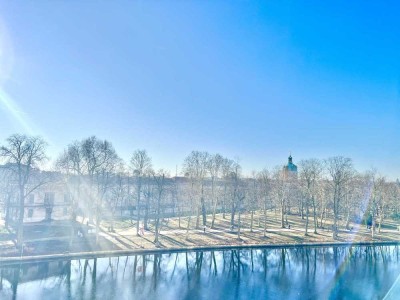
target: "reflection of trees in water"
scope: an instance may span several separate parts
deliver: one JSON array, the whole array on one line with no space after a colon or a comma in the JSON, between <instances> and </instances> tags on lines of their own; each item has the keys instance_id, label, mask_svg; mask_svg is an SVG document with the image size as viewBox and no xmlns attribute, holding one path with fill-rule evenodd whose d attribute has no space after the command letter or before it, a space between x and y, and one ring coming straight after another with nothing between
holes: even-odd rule
<instances>
[{"instance_id":1,"label":"reflection of trees in water","mask_svg":"<svg viewBox=\"0 0 400 300\"><path fill-rule=\"evenodd\" d=\"M18 294L18 287L22 284L35 281L41 284L46 283L51 284L52 288L57 289L64 285L68 294L68 283L71 267L71 261L46 261L48 262L32 263L23 263L0 268L0 299L2 299L2 294L4 287L3 280L7 280L10 286L9 291L12 296L12 299L16 299Z\"/></svg>"},{"instance_id":2,"label":"reflection of trees in water","mask_svg":"<svg viewBox=\"0 0 400 300\"><path fill-rule=\"evenodd\" d=\"M259 288L259 293L304 291L305 295L317 295L321 288L328 291L337 289L336 284L345 278L364 277L371 278L377 288L385 288L389 284L387 276L396 267L400 267L400 252L398 246L367 246L363 247L350 247L317 248L306 247L279 249L266 248L260 249L236 249L225 251L189 252L104 258L16 265L1 268L0 289L0 296L10 294L15 298L19 291L18 286L26 282L38 280L47 288L51 282L52 288L64 292L63 297L73 299L95 299L100 296L105 299L123 299L121 292L127 297L135 295L139 298L176 297L195 297L201 295L218 297L222 291L233 297L245 297L251 286Z\"/></svg>"},{"instance_id":3,"label":"reflection of trees in water","mask_svg":"<svg viewBox=\"0 0 400 300\"><path fill-rule=\"evenodd\" d=\"M70 260L66 267L66 287L67 299L71 299L71 263Z\"/></svg>"},{"instance_id":4,"label":"reflection of trees in water","mask_svg":"<svg viewBox=\"0 0 400 300\"><path fill-rule=\"evenodd\" d=\"M218 270L215 256L215 252L213 251L211 251L211 255L212 263L211 262L210 265L210 270L212 269L211 266L213 264L214 267L212 273L215 276L219 275L218 274Z\"/></svg>"},{"instance_id":5,"label":"reflection of trees in water","mask_svg":"<svg viewBox=\"0 0 400 300\"><path fill-rule=\"evenodd\" d=\"M157 289L158 279L159 281L158 277L160 273L161 255L159 254L155 254L153 257L153 274L152 278L153 284L153 289L155 290Z\"/></svg>"},{"instance_id":6,"label":"reflection of trees in water","mask_svg":"<svg viewBox=\"0 0 400 300\"><path fill-rule=\"evenodd\" d=\"M97 276L96 278L97 272L97 259L96 257L93 261L92 282L91 280L92 287L91 290L91 299L95 299L96 297L96 292Z\"/></svg>"},{"instance_id":7,"label":"reflection of trees in water","mask_svg":"<svg viewBox=\"0 0 400 300\"><path fill-rule=\"evenodd\" d=\"M0 269L0 291L3 290L3 269Z\"/></svg>"},{"instance_id":8,"label":"reflection of trees in water","mask_svg":"<svg viewBox=\"0 0 400 300\"><path fill-rule=\"evenodd\" d=\"M12 293L13 297L13 300L16 299L17 291L18 287L19 275L19 271L18 269L14 269L12 273L13 273L13 279L11 283L13 294Z\"/></svg>"}]
</instances>

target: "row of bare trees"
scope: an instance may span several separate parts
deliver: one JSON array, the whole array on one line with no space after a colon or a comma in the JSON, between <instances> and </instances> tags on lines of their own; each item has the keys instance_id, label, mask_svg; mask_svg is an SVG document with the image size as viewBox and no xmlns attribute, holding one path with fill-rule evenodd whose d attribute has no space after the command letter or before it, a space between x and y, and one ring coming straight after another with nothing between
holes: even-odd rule
<instances>
[{"instance_id":1,"label":"row of bare trees","mask_svg":"<svg viewBox=\"0 0 400 300\"><path fill-rule=\"evenodd\" d=\"M18 246L22 246L23 236L23 224L25 208L25 203L29 195L42 186L51 181L50 178L46 172L41 172L37 169L48 160L45 151L47 144L41 137L36 137L16 134L9 137L4 145L0 147L0 156L5 163L2 167L1 173L2 177L1 183L4 208L8 211L12 202L17 202L19 209L17 227L16 229Z\"/></svg>"},{"instance_id":2,"label":"row of bare trees","mask_svg":"<svg viewBox=\"0 0 400 300\"><path fill-rule=\"evenodd\" d=\"M311 225L314 234L328 223L336 239L340 228L351 230L351 224L365 222L371 227L371 234L375 235L375 227L379 233L383 221L386 217L399 214L400 192L398 183L388 181L374 170L364 173L356 172L350 158L339 156L324 160L310 159L299 161L299 173L286 170L281 166L244 175L239 161L203 151L193 151L183 160L181 176L171 177L167 170L154 170L151 158L145 150L134 150L128 164L123 161L109 141L91 137L70 143L54 163L57 174L62 174L71 193L72 219L84 214L95 224L97 234L104 219L110 222L111 231L118 213L130 212L131 221L136 220L136 230L139 235L141 222L145 229L149 229L149 222L152 221L157 243L163 223L163 218L167 216L177 216L180 226L182 217L186 218L187 236L192 228L216 227L216 216L219 212L226 219L229 214L231 229L236 228L239 239L243 227L242 214L247 212L250 218L249 230L253 232L256 221L267 236L267 217L270 210L278 214L281 227L291 227L287 217L293 214L299 214L304 221L304 233L308 236ZM12 135L0 149L3 165L12 180L2 180L3 205L6 210L11 198L18 198L20 208L19 215L18 240L22 241L24 213L24 204L29 194L51 181L53 177L44 175L56 173L38 171L47 161L45 141L41 138L22 135Z\"/></svg>"}]
</instances>

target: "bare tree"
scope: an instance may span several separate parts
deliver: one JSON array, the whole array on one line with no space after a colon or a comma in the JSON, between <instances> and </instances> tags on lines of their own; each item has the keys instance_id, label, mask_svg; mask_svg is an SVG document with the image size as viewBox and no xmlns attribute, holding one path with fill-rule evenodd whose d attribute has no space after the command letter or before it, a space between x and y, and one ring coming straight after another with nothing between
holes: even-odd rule
<instances>
[{"instance_id":1,"label":"bare tree","mask_svg":"<svg viewBox=\"0 0 400 300\"><path fill-rule=\"evenodd\" d=\"M247 203L251 214L250 225L250 232L253 232L254 216L256 210L259 204L260 190L260 183L258 179L258 175L256 171L252 171L251 177L249 178L248 187L248 192Z\"/></svg>"},{"instance_id":2,"label":"bare tree","mask_svg":"<svg viewBox=\"0 0 400 300\"><path fill-rule=\"evenodd\" d=\"M56 167L69 174L79 175L83 174L84 163L82 153L81 142L75 141L66 148L56 161Z\"/></svg>"},{"instance_id":3,"label":"bare tree","mask_svg":"<svg viewBox=\"0 0 400 300\"><path fill-rule=\"evenodd\" d=\"M218 202L218 195L216 198L216 194L215 192L216 188L216 184L215 184L219 177L222 170L222 167L224 159L220 154L215 154L209 158L208 165L208 171L211 177L211 204L213 208L212 217L211 228L214 228L215 218Z\"/></svg>"},{"instance_id":4,"label":"bare tree","mask_svg":"<svg viewBox=\"0 0 400 300\"><path fill-rule=\"evenodd\" d=\"M357 199L361 199L362 196L359 194L358 183L357 185L358 177L358 176L354 175L347 185L345 191L343 207L344 205L344 212L346 213L345 222L345 228L350 231L350 222L353 215L354 217L355 205L355 200Z\"/></svg>"},{"instance_id":5,"label":"bare tree","mask_svg":"<svg viewBox=\"0 0 400 300\"><path fill-rule=\"evenodd\" d=\"M239 234L240 236L240 214L242 207L242 201L244 200L245 196L244 190L242 186L241 175L241 167L238 161L233 161L228 179L229 179L230 183L230 192L231 218L230 222L233 229L235 222L235 215L239 210L239 221L238 219Z\"/></svg>"},{"instance_id":6,"label":"bare tree","mask_svg":"<svg viewBox=\"0 0 400 300\"><path fill-rule=\"evenodd\" d=\"M152 166L151 159L148 155L146 150L136 150L133 154L131 158L131 166L133 173L136 178L136 205L137 217L137 221L136 225L137 235L139 235L140 210L141 200L142 186L142 182L143 178L148 170L150 170Z\"/></svg>"},{"instance_id":7,"label":"bare tree","mask_svg":"<svg viewBox=\"0 0 400 300\"><path fill-rule=\"evenodd\" d=\"M17 181L19 201L19 210L17 236L17 244L22 250L23 240L23 226L25 207L25 200L28 195L50 180L47 178L41 178L40 173L37 168L47 160L45 152L47 144L41 137L36 137L17 134L13 134L6 140L6 144L0 147L0 155L8 165L9 170L15 174Z\"/></svg>"},{"instance_id":8,"label":"bare tree","mask_svg":"<svg viewBox=\"0 0 400 300\"><path fill-rule=\"evenodd\" d=\"M226 158L225 158L222 163L222 174L223 184L223 188L222 205L223 219L225 219L226 207L229 194L228 191L228 186L231 178L231 174L234 163L234 161L230 159Z\"/></svg>"},{"instance_id":9,"label":"bare tree","mask_svg":"<svg viewBox=\"0 0 400 300\"><path fill-rule=\"evenodd\" d=\"M80 143L78 142L74 142L68 146L55 162L56 169L60 171L65 175L68 186L71 191L71 220L76 221L78 207L81 194L81 176L84 174L83 167L84 166Z\"/></svg>"},{"instance_id":10,"label":"bare tree","mask_svg":"<svg viewBox=\"0 0 400 300\"><path fill-rule=\"evenodd\" d=\"M269 171L265 168L258 174L258 179L260 183L261 193L262 202L261 203L263 209L264 221L264 228L263 233L265 238L266 235L267 229L267 212L268 204L270 204L271 184L271 180Z\"/></svg>"},{"instance_id":11,"label":"bare tree","mask_svg":"<svg viewBox=\"0 0 400 300\"><path fill-rule=\"evenodd\" d=\"M207 175L208 167L209 154L206 152L192 151L190 155L186 157L184 163L183 167L184 173L188 175L191 179L192 183L192 187L198 190L199 203L197 211L197 218L196 227L198 227L200 211L201 210L202 217L203 221L203 226L206 226L207 222L206 208L205 201L205 193L204 189L205 185L205 179Z\"/></svg>"},{"instance_id":12,"label":"bare tree","mask_svg":"<svg viewBox=\"0 0 400 300\"><path fill-rule=\"evenodd\" d=\"M307 160L302 160L299 164L301 169L300 173L300 177L304 193L305 199L306 210L306 214L305 235L308 235L309 213L309 205L311 204L313 208L314 232L316 235L317 231L316 206L316 198L318 190L318 184L321 178L322 170L323 170L322 165L320 161L316 159L309 159Z\"/></svg>"},{"instance_id":13,"label":"bare tree","mask_svg":"<svg viewBox=\"0 0 400 300\"><path fill-rule=\"evenodd\" d=\"M378 207L377 213L378 211L378 233L382 232L381 231L382 223L384 219L386 216L386 212L388 204L388 199L391 192L391 185L387 182L385 177L381 176L383 177L380 177L378 183L379 187L377 209Z\"/></svg>"},{"instance_id":14,"label":"bare tree","mask_svg":"<svg viewBox=\"0 0 400 300\"><path fill-rule=\"evenodd\" d=\"M6 166L0 166L0 190L1 196L0 203L3 207L5 214L5 227L9 229L9 225L11 217L12 211L11 207L14 201L18 199L18 189L16 185L17 180L16 178L16 174L9 169L6 164Z\"/></svg>"},{"instance_id":15,"label":"bare tree","mask_svg":"<svg viewBox=\"0 0 400 300\"><path fill-rule=\"evenodd\" d=\"M273 188L272 190L274 198L280 209L280 214L281 228L285 228L285 221L284 217L287 209L288 200L289 196L289 189L287 177L281 167L276 167L273 173L273 180L272 184Z\"/></svg>"},{"instance_id":16,"label":"bare tree","mask_svg":"<svg viewBox=\"0 0 400 300\"><path fill-rule=\"evenodd\" d=\"M319 184L318 195L319 200L317 203L319 211L318 214L320 217L320 223L319 227L324 227L325 221L326 223L327 215L328 207L329 207L332 201L333 197L333 190L332 190L330 181L326 179L322 179Z\"/></svg>"},{"instance_id":17,"label":"bare tree","mask_svg":"<svg viewBox=\"0 0 400 300\"><path fill-rule=\"evenodd\" d=\"M128 184L128 179L129 175L126 169L125 164L121 161L118 166L113 177L113 181L109 197L106 198L107 202L110 213L111 220L110 221L109 231L114 232L114 224L116 211L117 207L122 206L125 200L128 196L129 189Z\"/></svg>"},{"instance_id":18,"label":"bare tree","mask_svg":"<svg viewBox=\"0 0 400 300\"><path fill-rule=\"evenodd\" d=\"M326 167L331 179L331 187L333 190L333 211L334 217L333 230L333 238L337 238L338 234L338 222L340 211L340 203L345 193L345 185L349 182L352 177L354 172L352 162L350 158L346 158L341 156L338 156L329 158L325 161Z\"/></svg>"},{"instance_id":19,"label":"bare tree","mask_svg":"<svg viewBox=\"0 0 400 300\"><path fill-rule=\"evenodd\" d=\"M148 227L149 213L151 201L153 198L154 190L154 186L152 180L154 173L153 169L148 169L144 175L143 179L144 183L142 187L144 199L145 200L144 223L144 229L148 231Z\"/></svg>"},{"instance_id":20,"label":"bare tree","mask_svg":"<svg viewBox=\"0 0 400 300\"><path fill-rule=\"evenodd\" d=\"M67 147L56 163L65 170L72 172L78 176L79 180L79 184L85 184L85 194L84 196L88 198L86 202L86 209L89 214L89 217L92 221L94 216L96 223L96 240L98 240L103 206L106 193L110 190L112 185L113 173L121 161L111 143L106 140L99 140L97 137L93 136L80 141L76 141Z\"/></svg>"},{"instance_id":21,"label":"bare tree","mask_svg":"<svg viewBox=\"0 0 400 300\"><path fill-rule=\"evenodd\" d=\"M234 166L234 170L231 174L232 178L233 198L233 206L238 212L238 227L237 236L239 240L242 238L240 237L242 224L241 223L241 215L243 208L243 204L246 197L246 187L245 183L241 177L241 167L237 161ZM233 224L235 219L231 218L231 224Z\"/></svg>"},{"instance_id":22,"label":"bare tree","mask_svg":"<svg viewBox=\"0 0 400 300\"><path fill-rule=\"evenodd\" d=\"M387 213L391 213L391 214L394 219L398 219L399 214L400 194L400 186L398 182L390 182L389 184L388 182L387 197Z\"/></svg>"},{"instance_id":23,"label":"bare tree","mask_svg":"<svg viewBox=\"0 0 400 300\"><path fill-rule=\"evenodd\" d=\"M96 231L96 239L98 242L102 214L103 202L105 196L107 192L111 187L113 173L120 162L120 160L114 148L110 142L106 140L102 141L93 136L82 141L82 153L84 160L87 174L89 177L89 182L91 189L94 193L92 196L92 204L94 204Z\"/></svg>"},{"instance_id":24,"label":"bare tree","mask_svg":"<svg viewBox=\"0 0 400 300\"><path fill-rule=\"evenodd\" d=\"M379 230L380 233L381 220L383 219L384 209L386 197L386 181L384 177L377 174L377 170L373 169L367 173L369 192L368 195L369 195L368 200L368 214L369 214L367 222L371 229L371 235L373 239L375 233L376 227L376 222L378 218Z\"/></svg>"},{"instance_id":25,"label":"bare tree","mask_svg":"<svg viewBox=\"0 0 400 300\"><path fill-rule=\"evenodd\" d=\"M154 242L158 247L159 243L159 236L161 227L160 222L161 215L163 202L166 196L167 182L168 173L164 170L160 169L157 173L153 175L153 177L155 184L155 208L156 212L155 219L155 237Z\"/></svg>"}]
</instances>

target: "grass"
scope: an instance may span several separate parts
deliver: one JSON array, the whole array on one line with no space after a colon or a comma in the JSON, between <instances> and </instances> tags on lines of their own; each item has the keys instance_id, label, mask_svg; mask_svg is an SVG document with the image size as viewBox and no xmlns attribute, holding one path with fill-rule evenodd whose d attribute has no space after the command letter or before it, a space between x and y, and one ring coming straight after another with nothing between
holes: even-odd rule
<instances>
[{"instance_id":1,"label":"grass","mask_svg":"<svg viewBox=\"0 0 400 300\"><path fill-rule=\"evenodd\" d=\"M400 234L397 230L398 222L393 220L385 220L380 233L376 232L373 238L370 231L363 225L351 223L352 231L344 230L344 221L339 221L340 229L338 238L333 239L331 230L332 220L327 220L324 224L324 228L317 228L317 234L314 234L313 219L309 218L309 228L307 237L305 233L305 220L295 214L287 216L290 228L281 228L279 212L268 211L266 224L268 229L264 237L264 216L261 211L254 214L253 231L250 230L250 214L241 214L241 234L238 240L237 227L231 228L230 215L226 213L226 218L221 214L217 214L214 228L210 228L211 220L211 215L207 215L207 225L205 233L202 225L195 229L196 217L191 218L189 234L187 234L188 217L182 217L179 227L178 218L171 218L163 220L159 240L159 245L154 244L154 224L150 222L148 231L142 236L137 235L135 222L131 223L130 219L122 219L114 221L114 232L108 232L109 222L101 222L99 241L96 243L94 234L81 238L75 237L71 246L60 238L59 245L56 239L44 242L29 240L30 255L63 252L80 252L104 250L126 250L164 248L186 248L204 246L221 246L281 244L300 245L306 243L364 242L377 242L390 241L395 242L399 241ZM31 233L36 237L53 235L57 230L44 229L41 233ZM62 232L58 231L56 235L63 236ZM2 250L0 245L0 254L5 255ZM201 218L199 224L203 224ZM235 219L237 225L237 215Z\"/></svg>"},{"instance_id":2,"label":"grass","mask_svg":"<svg viewBox=\"0 0 400 300\"><path fill-rule=\"evenodd\" d=\"M349 228L353 227L353 231L345 230L343 220L339 224L342 228L337 239L333 239L331 229L332 221L328 220L324 223L324 228L317 228L317 234L314 234L313 219L309 218L309 226L308 235L305 237L305 220L299 216L294 214L288 216L288 221L290 225L290 229L286 228L281 228L280 219L280 215L274 211L268 211L267 216L267 229L266 236L264 236L264 217L262 212L256 212L254 216L253 231L250 230L250 214L243 214L241 217L241 239L239 240L237 234L237 226L232 231L230 223L230 216L228 213L224 219L221 213L216 216L215 225L213 229L207 227L206 232L203 232L203 227L195 229L196 218L192 216L190 230L188 236L186 232L188 217L181 218L181 226L179 227L178 218L172 218L166 219L161 228L160 241L161 247L166 248L223 245L250 245L283 244L322 243L347 242L364 242L399 241L400 234L397 230L397 223L392 220L388 220L383 224L380 234L376 231L373 239L371 233L365 226L351 223ZM109 233L107 237L111 242L115 241L123 249L132 249L141 248L150 249L155 248L154 241L154 226L151 222L148 230L143 237L136 235L136 226L128 221L124 221L115 226L115 233ZM208 227L211 222L210 214L207 218ZM235 219L237 223L237 215Z\"/></svg>"}]
</instances>

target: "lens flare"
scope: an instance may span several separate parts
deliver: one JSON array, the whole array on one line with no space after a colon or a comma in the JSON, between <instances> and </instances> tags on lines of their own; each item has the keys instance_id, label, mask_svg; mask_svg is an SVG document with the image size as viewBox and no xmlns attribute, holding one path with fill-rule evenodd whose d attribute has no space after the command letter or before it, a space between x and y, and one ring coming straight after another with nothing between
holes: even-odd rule
<instances>
[{"instance_id":1,"label":"lens flare","mask_svg":"<svg viewBox=\"0 0 400 300\"><path fill-rule=\"evenodd\" d=\"M11 99L4 90L0 88L0 102L5 109L5 110L13 119L17 121L22 128L28 133L30 134L34 134L35 133L25 115L19 108L17 104Z\"/></svg>"},{"instance_id":2,"label":"lens flare","mask_svg":"<svg viewBox=\"0 0 400 300\"><path fill-rule=\"evenodd\" d=\"M0 85L6 81L10 79L11 74L14 64L14 53L12 41L9 34L4 22L0 18Z\"/></svg>"}]
</instances>

